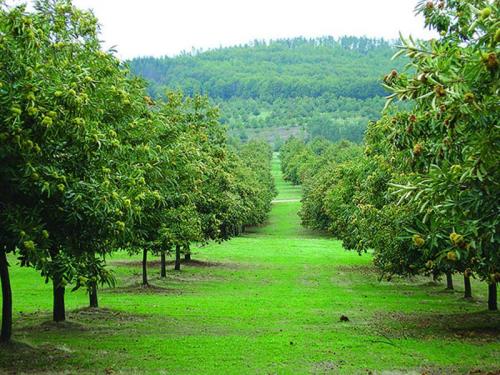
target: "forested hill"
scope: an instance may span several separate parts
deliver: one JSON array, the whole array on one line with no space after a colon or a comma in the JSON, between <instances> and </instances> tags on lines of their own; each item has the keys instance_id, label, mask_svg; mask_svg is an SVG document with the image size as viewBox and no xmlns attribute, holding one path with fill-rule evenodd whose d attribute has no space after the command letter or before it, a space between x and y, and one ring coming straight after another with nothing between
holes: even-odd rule
<instances>
[{"instance_id":1,"label":"forested hill","mask_svg":"<svg viewBox=\"0 0 500 375\"><path fill-rule=\"evenodd\" d=\"M347 138L356 141L360 140L367 122L377 118L383 105L385 92L380 84L381 77L393 68L400 68L390 59L394 52L393 43L379 39L348 37L339 38L325 37L313 39L299 38L278 40L269 42L255 41L250 44L201 52L187 53L171 58L167 57L157 58L148 57L138 58L129 61L132 72L145 78L150 82L150 91L153 96L161 96L166 89L181 89L187 94L203 93L209 96L220 105L222 120L243 137L248 136L248 129L304 127L311 135L321 135L331 139Z\"/></svg>"}]
</instances>

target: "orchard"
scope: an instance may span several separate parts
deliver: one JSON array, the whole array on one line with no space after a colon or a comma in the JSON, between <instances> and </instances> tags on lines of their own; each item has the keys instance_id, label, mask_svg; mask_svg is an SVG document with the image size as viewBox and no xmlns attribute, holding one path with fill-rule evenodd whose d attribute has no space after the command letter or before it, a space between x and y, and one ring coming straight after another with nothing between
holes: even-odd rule
<instances>
[{"instance_id":1,"label":"orchard","mask_svg":"<svg viewBox=\"0 0 500 375\"><path fill-rule=\"evenodd\" d=\"M143 253L143 283L147 285L147 254L162 256L175 250L178 261L182 251L188 256L190 243L225 240L240 233L246 226L260 224L265 220L275 190L269 172L271 155L267 144L256 143L241 150L230 150L226 144L225 131L219 123L217 111L204 97L185 98L179 93L170 93L166 101L155 101L147 96L144 82L131 76L126 67L110 53L102 50L98 37L97 20L92 14L75 8L70 1L42 1L36 2L35 11L29 13L24 6L11 8L1 5L0 22L0 208L0 269L3 296L2 341L8 341L11 336L13 302L10 288L8 254L14 252L22 266L36 268L46 282L52 282L54 296L53 321L65 321L64 297L66 286L88 289L90 306L98 307L98 285L114 285L114 275L106 269L106 256L118 249ZM257 167L249 160L258 153L260 159Z\"/></svg>"},{"instance_id":2,"label":"orchard","mask_svg":"<svg viewBox=\"0 0 500 375\"><path fill-rule=\"evenodd\" d=\"M409 62L403 72L393 70L384 77L384 85L390 92L384 116L379 121L369 124L366 134L364 156L359 152L350 160L341 163L343 151L337 150L332 157L325 149L315 156L315 142L308 145L291 139L281 148L284 176L294 183L304 183L302 222L310 228L327 230L343 241L345 247L363 252L373 248L376 264L383 276L428 274L438 279L442 274L447 277L449 289L453 289L452 275L458 273L464 276L465 298L472 298L470 278L477 278L487 283L489 292L488 309L497 310L497 285L500 280L499 227L500 178L498 164L500 157L500 133L498 125L499 63L498 3L485 1L421 1L416 10L425 16L426 25L440 33L441 38L427 42L402 37L400 49L395 56L405 55ZM340 145L330 145L327 149L339 149Z\"/></svg>"},{"instance_id":3,"label":"orchard","mask_svg":"<svg viewBox=\"0 0 500 375\"><path fill-rule=\"evenodd\" d=\"M35 0L28 6L0 0L0 283L2 291L0 373L199 373L498 373L499 326L497 286L500 281L500 184L499 73L499 1L482 0L419 0L416 10L436 38L426 41L402 35L399 42L349 36L255 41L245 45L159 57L138 57L124 63L114 50L104 50L99 22L93 12L79 9L69 0Z\"/></svg>"}]
</instances>

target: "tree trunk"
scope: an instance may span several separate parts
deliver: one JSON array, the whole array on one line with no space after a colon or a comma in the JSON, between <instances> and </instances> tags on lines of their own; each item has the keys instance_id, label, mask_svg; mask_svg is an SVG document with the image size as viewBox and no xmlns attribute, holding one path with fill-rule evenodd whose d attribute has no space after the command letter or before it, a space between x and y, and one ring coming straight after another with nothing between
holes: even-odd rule
<instances>
[{"instance_id":1,"label":"tree trunk","mask_svg":"<svg viewBox=\"0 0 500 375\"><path fill-rule=\"evenodd\" d=\"M185 249L184 257L185 261L191 261L191 256L190 247L188 246L186 246Z\"/></svg>"},{"instance_id":2,"label":"tree trunk","mask_svg":"<svg viewBox=\"0 0 500 375\"><path fill-rule=\"evenodd\" d=\"M446 279L447 285L446 290L454 290L452 274L451 272L447 272L446 275Z\"/></svg>"},{"instance_id":3,"label":"tree trunk","mask_svg":"<svg viewBox=\"0 0 500 375\"><path fill-rule=\"evenodd\" d=\"M7 342L10 340L12 332L12 294L8 267L8 263L5 251L1 251L0 256L0 276L2 291L2 322L0 338L0 342Z\"/></svg>"},{"instance_id":4,"label":"tree trunk","mask_svg":"<svg viewBox=\"0 0 500 375\"><path fill-rule=\"evenodd\" d=\"M165 278L166 276L166 257L165 252L163 249L161 252L161 267L160 274L162 278Z\"/></svg>"},{"instance_id":5,"label":"tree trunk","mask_svg":"<svg viewBox=\"0 0 500 375\"><path fill-rule=\"evenodd\" d=\"M496 281L492 283L488 284L488 309L491 311L496 311L498 310L497 299L497 288Z\"/></svg>"},{"instance_id":6,"label":"tree trunk","mask_svg":"<svg viewBox=\"0 0 500 375\"><path fill-rule=\"evenodd\" d=\"M147 249L143 249L142 271L142 285L145 286L149 285L148 281L147 272Z\"/></svg>"},{"instance_id":7,"label":"tree trunk","mask_svg":"<svg viewBox=\"0 0 500 375\"><path fill-rule=\"evenodd\" d=\"M53 289L53 321L57 322L66 321L65 312L65 287L63 284L63 279L62 275L54 274L56 275L52 275ZM52 262L56 262L59 255L59 249L55 244L50 250L50 254Z\"/></svg>"},{"instance_id":8,"label":"tree trunk","mask_svg":"<svg viewBox=\"0 0 500 375\"><path fill-rule=\"evenodd\" d=\"M54 276L53 281L53 321L58 322L65 321L66 317L65 316L65 288L62 284L62 277L58 276Z\"/></svg>"},{"instance_id":9,"label":"tree trunk","mask_svg":"<svg viewBox=\"0 0 500 375\"><path fill-rule=\"evenodd\" d=\"M95 282L93 282L89 291L89 306L92 308L98 308L98 302L97 287L97 283Z\"/></svg>"},{"instance_id":10,"label":"tree trunk","mask_svg":"<svg viewBox=\"0 0 500 375\"><path fill-rule=\"evenodd\" d=\"M176 245L175 263L175 265L174 269L176 270L180 270L180 266L181 266L180 262L181 260L180 249L180 245Z\"/></svg>"},{"instance_id":11,"label":"tree trunk","mask_svg":"<svg viewBox=\"0 0 500 375\"><path fill-rule=\"evenodd\" d=\"M470 276L464 274L464 298L467 299L472 299L472 292L471 285Z\"/></svg>"}]
</instances>

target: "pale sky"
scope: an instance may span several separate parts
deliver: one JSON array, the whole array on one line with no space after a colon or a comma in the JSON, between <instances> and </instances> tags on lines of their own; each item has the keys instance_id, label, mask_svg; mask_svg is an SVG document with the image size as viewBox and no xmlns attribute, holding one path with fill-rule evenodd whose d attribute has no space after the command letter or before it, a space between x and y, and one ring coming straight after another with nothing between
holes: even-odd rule
<instances>
[{"instance_id":1,"label":"pale sky","mask_svg":"<svg viewBox=\"0 0 500 375\"><path fill-rule=\"evenodd\" d=\"M74 0L74 4L81 8L93 9L102 27L102 38L105 48L116 46L119 57L125 59L137 56L172 56L184 50L189 52L193 47L206 49L239 44L258 39L271 39L300 36L311 37L331 35L335 37L346 35L380 37L396 39L400 30L405 36L410 34L419 38L429 38L434 35L424 29L423 18L414 16L414 8L418 0L174 0ZM21 0L11 0L16 3L25 2Z\"/></svg>"}]
</instances>

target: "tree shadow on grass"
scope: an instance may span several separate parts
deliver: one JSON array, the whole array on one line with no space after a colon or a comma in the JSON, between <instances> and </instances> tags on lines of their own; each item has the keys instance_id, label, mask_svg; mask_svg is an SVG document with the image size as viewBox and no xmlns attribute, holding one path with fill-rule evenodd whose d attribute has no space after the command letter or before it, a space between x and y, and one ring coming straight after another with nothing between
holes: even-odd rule
<instances>
[{"instance_id":1,"label":"tree shadow on grass","mask_svg":"<svg viewBox=\"0 0 500 375\"><path fill-rule=\"evenodd\" d=\"M73 321L71 312L67 312L67 321L55 322L51 320L51 315L47 312L42 312L38 311L33 313L21 313L16 323L17 327L15 332L30 335L34 333L49 332L67 332L68 334L79 333L87 331L86 327L77 321Z\"/></svg>"},{"instance_id":2,"label":"tree shadow on grass","mask_svg":"<svg viewBox=\"0 0 500 375\"><path fill-rule=\"evenodd\" d=\"M362 264L358 265L339 265L335 266L335 270L340 272L343 273L357 273L365 275L369 274L372 275L379 277L379 273L376 267L370 264Z\"/></svg>"},{"instance_id":3,"label":"tree shadow on grass","mask_svg":"<svg viewBox=\"0 0 500 375\"><path fill-rule=\"evenodd\" d=\"M143 285L140 283L135 283L133 284L117 287L106 289L106 293L127 294L131 294L154 295L181 295L182 291L178 289L164 287L151 284L147 285Z\"/></svg>"},{"instance_id":4,"label":"tree shadow on grass","mask_svg":"<svg viewBox=\"0 0 500 375\"><path fill-rule=\"evenodd\" d=\"M7 344L0 344L0 373L5 374L12 374L40 372L50 371L55 368L60 368L64 366L64 362L68 361L72 355L72 351L64 345L58 346L50 344L44 344L37 346L32 346L21 342L13 341Z\"/></svg>"},{"instance_id":5,"label":"tree shadow on grass","mask_svg":"<svg viewBox=\"0 0 500 375\"><path fill-rule=\"evenodd\" d=\"M118 323L125 322L138 322L143 321L146 317L146 315L131 314L127 312L105 308L93 308L87 307L74 310L69 313L70 318L80 323L91 323L100 322L98 323L107 322L114 322Z\"/></svg>"},{"instance_id":6,"label":"tree shadow on grass","mask_svg":"<svg viewBox=\"0 0 500 375\"><path fill-rule=\"evenodd\" d=\"M110 326L121 326L125 323L130 322L130 323L143 321L147 317L143 315L131 314L126 312L104 308L83 308L69 311L66 314L67 320L62 322L55 322L50 319L50 314L37 312L29 314L22 314L16 323L16 334L21 334L30 337L54 333L64 336L92 334L98 331L106 331L110 330Z\"/></svg>"},{"instance_id":7,"label":"tree shadow on grass","mask_svg":"<svg viewBox=\"0 0 500 375\"><path fill-rule=\"evenodd\" d=\"M440 313L417 313L411 314L398 312L384 313L379 313L375 318L375 329L381 333L393 338L408 338L412 337L437 338L443 338L482 343L489 342L498 342L500 337L500 316L499 312L482 311L471 313L452 313L448 314Z\"/></svg>"},{"instance_id":8,"label":"tree shadow on grass","mask_svg":"<svg viewBox=\"0 0 500 375\"><path fill-rule=\"evenodd\" d=\"M81 355L76 349L63 343L68 339L77 336L87 338L91 342L97 337L113 335L122 330L136 329L134 323L140 323L149 317L145 315L140 315L104 308L83 308L67 311L67 320L63 322L57 322L50 321L50 313L40 311L27 314L22 313L16 321L15 334L17 339L25 337L43 343L36 346L17 341L0 345L0 374L58 373L57 369L67 369L63 373L77 374L79 370L72 368L71 362L73 357Z\"/></svg>"},{"instance_id":9,"label":"tree shadow on grass","mask_svg":"<svg viewBox=\"0 0 500 375\"><path fill-rule=\"evenodd\" d=\"M236 264L228 263L217 262L213 262L198 260L187 260L181 259L181 265L200 268L232 268L236 266ZM134 260L116 260L109 263L114 266L129 267L133 268L138 267L142 267L142 261ZM161 264L161 260L151 260L147 262L147 268L159 268ZM174 260L167 260L166 263L167 267L171 268L174 264Z\"/></svg>"}]
</instances>

